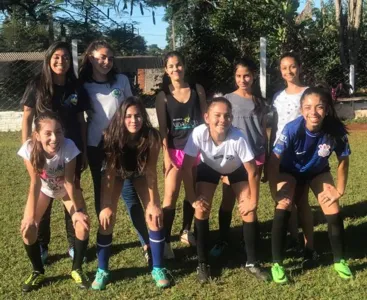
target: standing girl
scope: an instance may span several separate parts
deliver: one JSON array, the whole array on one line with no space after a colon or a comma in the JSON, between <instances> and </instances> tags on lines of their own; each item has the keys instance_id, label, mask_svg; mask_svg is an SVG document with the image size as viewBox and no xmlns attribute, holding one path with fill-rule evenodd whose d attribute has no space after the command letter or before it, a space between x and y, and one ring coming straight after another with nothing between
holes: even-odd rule
<instances>
[{"instance_id":1,"label":"standing girl","mask_svg":"<svg viewBox=\"0 0 367 300\"><path fill-rule=\"evenodd\" d=\"M195 128L192 133L184 149L185 157L183 165L186 193L195 210L195 227L197 235L197 249L199 265L197 269L199 282L207 282L210 278L210 268L208 264L209 220L210 211L214 194L221 176L227 176L229 183L239 202L239 209L243 222L243 231L247 254L246 270L260 279L267 280L267 276L256 264L256 254L255 243L257 234L255 225L259 191L259 175L252 152L248 145L242 132L231 125L233 116L231 104L226 98L220 97L212 100L204 117L206 123ZM197 169L196 190L191 170L199 153L202 160Z\"/></svg>"},{"instance_id":2,"label":"standing girl","mask_svg":"<svg viewBox=\"0 0 367 300\"><path fill-rule=\"evenodd\" d=\"M102 242L103 246L98 245L98 268L92 288L98 290L104 289L109 279L108 263L112 245L112 234L116 219L117 205L123 183L127 179L131 180L146 210L146 221L150 230L149 235L153 264L152 275L157 287L167 287L171 284L163 267L164 235L162 214L157 183L157 162L161 145L160 133L153 128L149 121L147 113L141 101L135 97L128 97L120 106L111 121L104 134L103 145L105 153L105 169L102 182L101 209L99 216L100 225L99 232L99 242Z\"/></svg>"},{"instance_id":3,"label":"standing girl","mask_svg":"<svg viewBox=\"0 0 367 300\"><path fill-rule=\"evenodd\" d=\"M272 276L274 281L278 283L286 283L288 280L282 265L283 259L283 252L286 234L286 229L293 203L298 203L305 200L304 198L297 198L295 192L297 184L305 187L308 194L309 186L315 195L327 220L329 237L334 258L334 268L340 277L347 279L352 278L352 274L345 260L345 242L343 221L340 213L339 200L345 191L347 181L350 150L345 126L337 117L330 94L321 88L313 87L306 90L303 94L300 101L302 116L287 124L276 143L269 163L272 167L269 171L269 181L272 196L276 204L272 230L272 251L273 259ZM337 178L337 183L335 186L330 170L328 159L335 150L338 159Z\"/></svg>"},{"instance_id":4,"label":"standing girl","mask_svg":"<svg viewBox=\"0 0 367 300\"><path fill-rule=\"evenodd\" d=\"M91 110L88 111L88 128L87 149L89 164L93 180L96 212L98 217L100 210L101 180L101 170L104 154L103 149L98 146L102 138L103 129L106 129L119 106L127 97L132 96L130 85L128 78L122 74L118 74L114 68L114 55L111 47L105 40L96 40L87 47L82 60L79 73L79 77L88 93L91 103ZM127 207L129 215L137 232L143 248L145 258L149 261L149 239L144 217L144 212L131 181L132 180L126 179L122 191L122 197ZM101 246L101 242L97 235L97 244Z\"/></svg>"},{"instance_id":5,"label":"standing girl","mask_svg":"<svg viewBox=\"0 0 367 300\"><path fill-rule=\"evenodd\" d=\"M23 219L21 223L21 232L25 248L28 256L33 266L33 272L24 283L22 288L24 292L28 292L39 287L45 279L40 247L37 238L38 225L43 215L53 198L62 198L64 206L71 216L75 231L75 250L71 275L80 288L87 288L90 282L82 270L83 258L87 249L89 233L89 221L84 200L80 191L76 188L75 183L76 157L80 152L72 140L64 138L63 129L57 115L50 113L45 114L40 114L35 120L35 131L33 132L32 139L25 142L17 154L23 158L30 177L30 186Z\"/></svg>"},{"instance_id":6,"label":"standing girl","mask_svg":"<svg viewBox=\"0 0 367 300\"><path fill-rule=\"evenodd\" d=\"M170 259L174 259L174 253L171 247L171 232L176 210L176 204L182 180L182 174L181 169L184 155L183 150L190 134L195 127L202 123L202 115L206 110L206 99L205 92L202 86L197 84L191 85L185 81L185 61L183 56L177 51L166 53L164 60L165 68L165 75L163 85L163 90L157 95L156 104L157 115L159 123L159 128L163 141L165 189L163 205L164 225L166 232L165 258ZM180 235L181 241L187 244L195 245L195 239L190 230L194 212L189 202L184 199L183 206L183 225ZM194 175L196 172L195 163L192 170Z\"/></svg>"},{"instance_id":7,"label":"standing girl","mask_svg":"<svg viewBox=\"0 0 367 300\"><path fill-rule=\"evenodd\" d=\"M80 186L80 182L81 172L87 167L86 150L86 124L84 118L84 112L89 109L89 102L88 97L83 88L77 87L77 80L75 76L73 66L71 62L72 58L69 44L64 42L55 42L46 51L41 73L29 83L22 100L23 107L22 134L22 142L24 143L31 135L33 119L41 113L48 111L53 111L58 114L64 126L64 131L65 137L71 139L81 152L76 158L75 181L75 186L81 193ZM38 231L43 263L46 261L48 254L48 246L50 239L50 216L53 201L50 201L47 209L39 225ZM69 248L68 252L72 258L74 255L74 229L68 212L65 208L65 219Z\"/></svg>"},{"instance_id":8,"label":"standing girl","mask_svg":"<svg viewBox=\"0 0 367 300\"><path fill-rule=\"evenodd\" d=\"M234 65L234 71L235 83L238 89L233 92L224 96L231 103L232 107L233 118L232 125L242 130L245 135L249 146L253 153L260 179L267 154L267 149L266 116L267 111L265 102L261 98L254 95L253 88L253 84L256 73L256 64L247 58L243 58L236 61ZM226 177L223 179L222 199L222 203L219 210L219 221L220 241L211 249L210 254L215 257L220 256L228 245L229 232L232 216L232 212L235 202L235 195ZM257 220L255 215L255 223L252 225L257 225Z\"/></svg>"}]
</instances>

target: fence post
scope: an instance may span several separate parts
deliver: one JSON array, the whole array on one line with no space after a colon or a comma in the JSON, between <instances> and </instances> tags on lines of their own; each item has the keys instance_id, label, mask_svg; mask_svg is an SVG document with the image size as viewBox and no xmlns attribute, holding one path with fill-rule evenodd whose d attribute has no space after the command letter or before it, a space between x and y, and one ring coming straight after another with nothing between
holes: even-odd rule
<instances>
[{"instance_id":1,"label":"fence post","mask_svg":"<svg viewBox=\"0 0 367 300\"><path fill-rule=\"evenodd\" d=\"M266 56L266 51L267 41L265 37L261 37L260 40L260 86L261 94L264 99L266 99L266 63L267 65Z\"/></svg>"},{"instance_id":2,"label":"fence post","mask_svg":"<svg viewBox=\"0 0 367 300\"><path fill-rule=\"evenodd\" d=\"M349 79L350 87L351 85L350 94L354 94L355 92L355 70L354 65L350 65Z\"/></svg>"},{"instance_id":3,"label":"fence post","mask_svg":"<svg viewBox=\"0 0 367 300\"><path fill-rule=\"evenodd\" d=\"M77 78L78 76L78 41L77 39L73 39L72 42L72 54L73 64L75 75Z\"/></svg>"}]
</instances>

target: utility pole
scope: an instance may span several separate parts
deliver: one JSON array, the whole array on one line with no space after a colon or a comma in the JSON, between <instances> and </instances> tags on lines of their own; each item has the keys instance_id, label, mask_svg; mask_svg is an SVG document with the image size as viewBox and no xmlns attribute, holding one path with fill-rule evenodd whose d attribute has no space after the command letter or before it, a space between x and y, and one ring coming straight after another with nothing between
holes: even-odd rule
<instances>
[{"instance_id":1,"label":"utility pole","mask_svg":"<svg viewBox=\"0 0 367 300\"><path fill-rule=\"evenodd\" d=\"M172 48L174 50L176 50L175 35L175 26L174 17L172 17L171 25L171 29L172 33L171 31Z\"/></svg>"}]
</instances>

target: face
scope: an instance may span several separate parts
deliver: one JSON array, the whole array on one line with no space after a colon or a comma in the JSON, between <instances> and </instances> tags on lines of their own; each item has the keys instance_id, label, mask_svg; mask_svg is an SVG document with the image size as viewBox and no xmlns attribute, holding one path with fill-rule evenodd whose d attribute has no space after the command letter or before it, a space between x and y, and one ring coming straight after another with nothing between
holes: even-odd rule
<instances>
[{"instance_id":1,"label":"face","mask_svg":"<svg viewBox=\"0 0 367 300\"><path fill-rule=\"evenodd\" d=\"M322 122L326 115L326 106L319 95L315 94L312 94L305 96L304 100L303 100L301 108L301 112L306 122L306 125L307 129L312 130L316 130L320 128L322 124Z\"/></svg>"},{"instance_id":2,"label":"face","mask_svg":"<svg viewBox=\"0 0 367 300\"><path fill-rule=\"evenodd\" d=\"M291 57L285 57L281 60L280 65L280 69L282 77L286 82L296 83L299 81L300 67L297 63L295 59Z\"/></svg>"},{"instance_id":3,"label":"face","mask_svg":"<svg viewBox=\"0 0 367 300\"><path fill-rule=\"evenodd\" d=\"M173 56L168 59L165 70L167 74L171 79L172 80L176 81L184 78L184 67L182 62L177 56Z\"/></svg>"},{"instance_id":4,"label":"face","mask_svg":"<svg viewBox=\"0 0 367 300\"><path fill-rule=\"evenodd\" d=\"M52 55L50 61L50 67L53 73L57 75L65 75L69 69L70 68L71 58L69 52L65 49L57 49Z\"/></svg>"},{"instance_id":5,"label":"face","mask_svg":"<svg viewBox=\"0 0 367 300\"><path fill-rule=\"evenodd\" d=\"M251 71L246 67L239 65L236 70L235 75L235 82L239 89L245 90L249 90L251 87L253 83L254 77Z\"/></svg>"},{"instance_id":6,"label":"face","mask_svg":"<svg viewBox=\"0 0 367 300\"><path fill-rule=\"evenodd\" d=\"M46 153L48 157L53 157L58 151L64 140L64 136L62 128L59 122L53 120L48 119L41 121L41 127L40 131L36 133L36 137L37 141L41 142L43 149Z\"/></svg>"},{"instance_id":7,"label":"face","mask_svg":"<svg viewBox=\"0 0 367 300\"><path fill-rule=\"evenodd\" d=\"M93 51L91 56L89 58L93 68L93 73L98 73L104 75L108 74L108 72L112 69L114 57L112 51L108 48L100 48L100 49Z\"/></svg>"},{"instance_id":8,"label":"face","mask_svg":"<svg viewBox=\"0 0 367 300\"><path fill-rule=\"evenodd\" d=\"M232 113L228 106L224 103L218 102L219 103L212 104L209 109L207 113L205 113L204 117L205 121L208 125L211 133L215 133L219 135L221 135L226 134L226 133L231 125L232 119Z\"/></svg>"},{"instance_id":9,"label":"face","mask_svg":"<svg viewBox=\"0 0 367 300\"><path fill-rule=\"evenodd\" d=\"M129 133L134 134L138 132L142 127L142 116L140 111L138 107L136 106L131 106L127 108L125 116L125 126Z\"/></svg>"}]
</instances>

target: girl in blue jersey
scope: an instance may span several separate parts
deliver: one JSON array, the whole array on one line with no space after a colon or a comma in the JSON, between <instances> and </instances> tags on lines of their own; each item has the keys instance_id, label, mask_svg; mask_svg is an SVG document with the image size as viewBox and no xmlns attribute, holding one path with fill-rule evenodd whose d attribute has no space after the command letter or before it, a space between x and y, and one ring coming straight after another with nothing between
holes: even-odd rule
<instances>
[{"instance_id":1,"label":"girl in blue jersey","mask_svg":"<svg viewBox=\"0 0 367 300\"><path fill-rule=\"evenodd\" d=\"M347 181L350 150L347 135L348 133L345 126L336 115L331 96L327 91L318 87L307 88L300 100L302 115L286 125L275 145L269 163L269 181L272 196L276 203L272 232L272 246L273 264L271 272L274 281L278 283L284 283L288 281L282 262L287 226L289 220L292 204L303 199L295 197L296 184L309 186L314 193L322 209L327 221L329 237L334 258L334 268L340 277L347 279L352 278L352 274L345 260L344 248L345 244L343 220L340 214L339 200L344 194ZM334 183L330 170L328 159L335 150L338 159L337 184Z\"/></svg>"}]
</instances>

